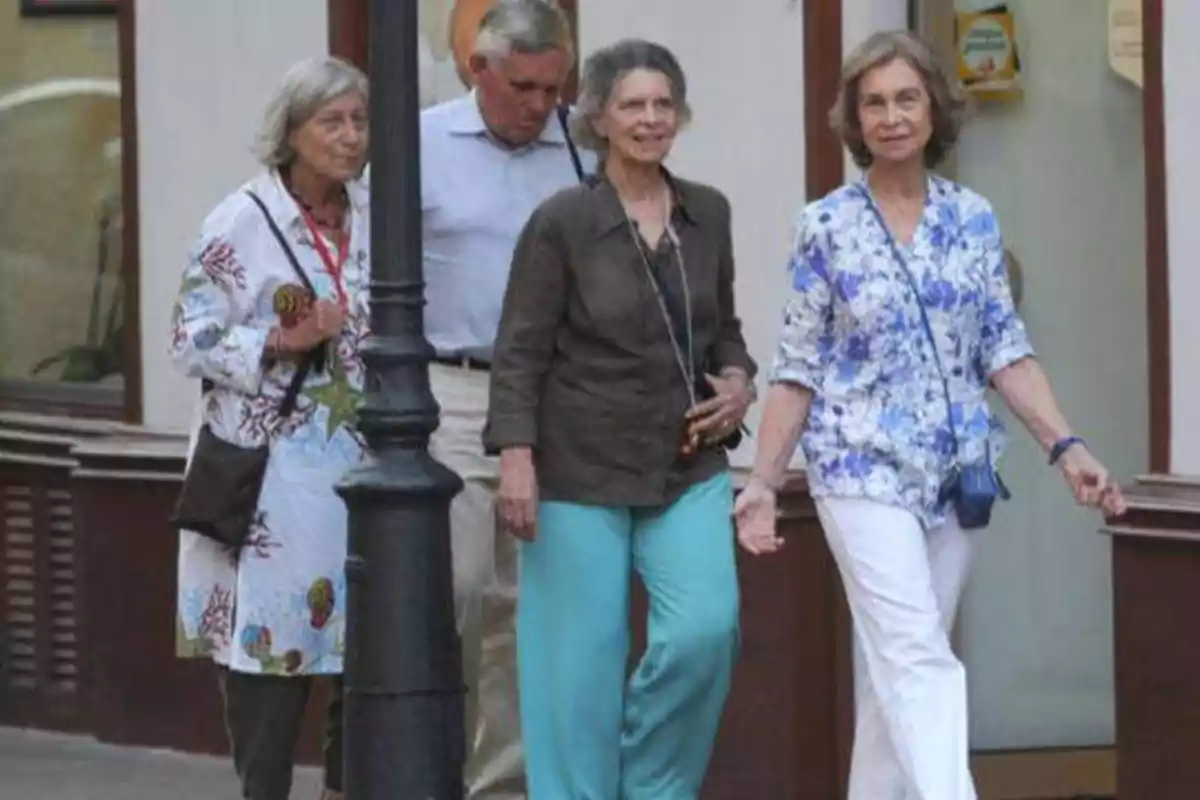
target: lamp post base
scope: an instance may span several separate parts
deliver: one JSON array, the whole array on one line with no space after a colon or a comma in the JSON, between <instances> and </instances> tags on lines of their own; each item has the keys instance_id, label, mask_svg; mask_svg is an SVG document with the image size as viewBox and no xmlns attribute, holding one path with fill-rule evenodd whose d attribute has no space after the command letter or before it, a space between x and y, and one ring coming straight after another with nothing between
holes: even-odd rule
<instances>
[{"instance_id":1,"label":"lamp post base","mask_svg":"<svg viewBox=\"0 0 1200 800\"><path fill-rule=\"evenodd\" d=\"M403 450L370 459L348 476L339 489L349 508L349 539L346 569L348 586L344 692L345 726L344 740L345 788L348 800L463 800L464 743L461 650L454 615L449 528L449 502L462 486L460 478L422 451Z\"/></svg>"}]
</instances>

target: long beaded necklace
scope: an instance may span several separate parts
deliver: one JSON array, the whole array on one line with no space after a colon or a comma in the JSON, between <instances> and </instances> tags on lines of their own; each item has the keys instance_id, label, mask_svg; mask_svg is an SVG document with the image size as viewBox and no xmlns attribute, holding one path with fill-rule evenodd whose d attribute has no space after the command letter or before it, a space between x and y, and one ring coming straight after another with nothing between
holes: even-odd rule
<instances>
[{"instance_id":1,"label":"long beaded necklace","mask_svg":"<svg viewBox=\"0 0 1200 800\"><path fill-rule=\"evenodd\" d=\"M663 293L643 244L636 222L622 202L629 232L638 251L648 279L652 287L665 323L676 361L686 385L690 402L693 407L697 404L695 389L694 335L690 289L679 239L671 220L671 196L669 191L664 197L664 234L669 241L676 266L679 272L683 290L686 342L680 341Z\"/></svg>"}]
</instances>

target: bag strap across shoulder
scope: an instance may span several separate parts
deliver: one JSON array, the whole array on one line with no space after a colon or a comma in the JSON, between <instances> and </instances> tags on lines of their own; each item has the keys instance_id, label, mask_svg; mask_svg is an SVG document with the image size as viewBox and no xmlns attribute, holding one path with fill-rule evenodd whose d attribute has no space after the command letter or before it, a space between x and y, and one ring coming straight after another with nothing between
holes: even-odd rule
<instances>
[{"instance_id":1,"label":"bag strap across shoulder","mask_svg":"<svg viewBox=\"0 0 1200 800\"><path fill-rule=\"evenodd\" d=\"M278 412L281 418L287 418L295 411L299 394L307 377L314 367L319 368L318 363L323 362L325 353L323 344L304 353L291 379L280 404ZM259 208L273 235L286 256L299 281L309 293L315 296L315 290L311 281L301 266L293 250L264 203L260 197L251 190L245 192ZM206 379L202 381L201 391L202 395L213 389L214 385L212 381Z\"/></svg>"},{"instance_id":2,"label":"bag strap across shoulder","mask_svg":"<svg viewBox=\"0 0 1200 800\"><path fill-rule=\"evenodd\" d=\"M281 418L288 418L295 409L299 394L308 375L313 368L320 369L324 362L325 344L320 344L303 354L280 404L279 413ZM252 191L246 192L259 208L277 242L287 257L289 262L301 283L315 299L316 293L311 281L301 266L293 250L261 198Z\"/></svg>"},{"instance_id":3,"label":"bag strap across shoulder","mask_svg":"<svg viewBox=\"0 0 1200 800\"><path fill-rule=\"evenodd\" d=\"M565 105L559 105L557 108L557 115L574 168L577 178L582 183L585 179L585 174L577 147L570 134L568 126L569 108Z\"/></svg>"},{"instance_id":4,"label":"bag strap across shoulder","mask_svg":"<svg viewBox=\"0 0 1200 800\"><path fill-rule=\"evenodd\" d=\"M952 437L955 454L959 453L959 442L953 419L952 403L949 390L948 380L942 364L935 336L933 332L919 286L906 261L890 229L877 205L868 191L867 196L868 204L886 237L894 258L901 270L914 294L915 301L919 310L923 328L932 353L942 386L948 424Z\"/></svg>"},{"instance_id":5,"label":"bag strap across shoulder","mask_svg":"<svg viewBox=\"0 0 1200 800\"><path fill-rule=\"evenodd\" d=\"M315 290L309 278L301 266L293 250L267 208L263 200L253 191L247 190L246 193L258 207L266 221L274 237L286 255L291 266L304 288L315 295Z\"/></svg>"}]
</instances>

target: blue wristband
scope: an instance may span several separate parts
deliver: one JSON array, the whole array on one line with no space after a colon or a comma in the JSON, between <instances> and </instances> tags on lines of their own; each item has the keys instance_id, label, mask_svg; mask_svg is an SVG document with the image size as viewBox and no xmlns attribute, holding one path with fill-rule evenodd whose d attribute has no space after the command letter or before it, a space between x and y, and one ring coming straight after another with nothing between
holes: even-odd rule
<instances>
[{"instance_id":1,"label":"blue wristband","mask_svg":"<svg viewBox=\"0 0 1200 800\"><path fill-rule=\"evenodd\" d=\"M1082 444L1086 446L1085 440L1077 436L1068 436L1055 443L1050 452L1048 463L1054 466L1070 448L1077 444Z\"/></svg>"}]
</instances>

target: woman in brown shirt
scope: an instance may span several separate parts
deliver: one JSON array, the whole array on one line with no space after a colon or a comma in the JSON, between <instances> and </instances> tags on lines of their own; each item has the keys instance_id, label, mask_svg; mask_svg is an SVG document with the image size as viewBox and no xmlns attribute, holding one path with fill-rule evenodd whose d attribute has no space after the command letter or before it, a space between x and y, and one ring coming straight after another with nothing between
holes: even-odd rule
<instances>
[{"instance_id":1,"label":"woman in brown shirt","mask_svg":"<svg viewBox=\"0 0 1200 800\"><path fill-rule=\"evenodd\" d=\"M521 710L531 799L594 798L689 800L698 796L729 684L737 647L738 596L731 517L732 497L725 448L735 443L753 394L754 361L748 356L734 308L729 202L716 190L672 176L661 166L688 114L685 78L671 52L650 42L624 41L597 52L584 64L579 105L571 124L577 140L601 154L600 174L552 197L535 211L517 243L494 354L486 445L501 456L500 522L523 540L517 634ZM650 596L647 651L626 686L630 569L638 570Z\"/></svg>"}]
</instances>

